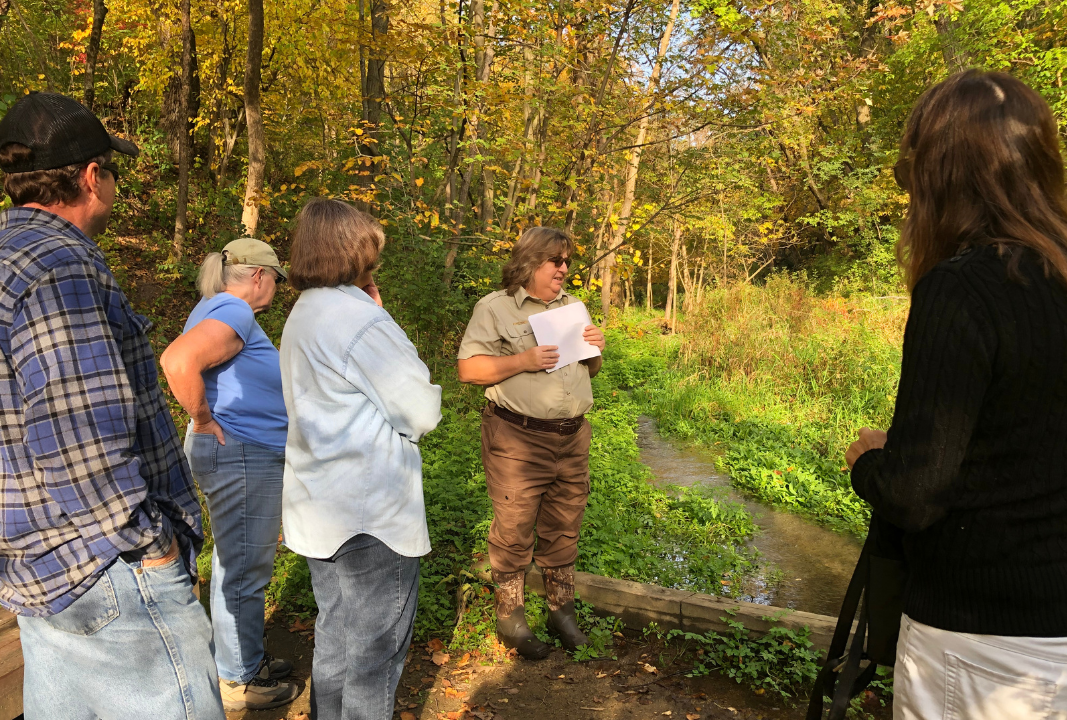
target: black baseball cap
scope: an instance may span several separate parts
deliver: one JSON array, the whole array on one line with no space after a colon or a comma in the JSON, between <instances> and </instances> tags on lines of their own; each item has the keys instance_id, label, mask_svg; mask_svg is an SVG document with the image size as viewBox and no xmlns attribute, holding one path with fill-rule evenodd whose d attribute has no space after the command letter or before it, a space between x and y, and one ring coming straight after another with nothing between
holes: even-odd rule
<instances>
[{"instance_id":1,"label":"black baseball cap","mask_svg":"<svg viewBox=\"0 0 1067 720\"><path fill-rule=\"evenodd\" d=\"M79 164L101 155L110 149L134 157L139 156L139 150L134 143L109 134L99 119L82 104L61 94L44 92L31 92L14 104L0 121L0 148L11 143L19 143L32 149L32 155L25 161L0 167L6 173L18 173L45 170Z\"/></svg>"}]
</instances>

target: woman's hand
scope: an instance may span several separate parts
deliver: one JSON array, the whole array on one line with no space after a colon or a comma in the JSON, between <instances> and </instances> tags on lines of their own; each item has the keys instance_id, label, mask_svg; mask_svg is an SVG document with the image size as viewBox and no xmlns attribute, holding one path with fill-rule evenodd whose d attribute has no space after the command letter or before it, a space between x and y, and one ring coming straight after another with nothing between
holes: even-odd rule
<instances>
[{"instance_id":1,"label":"woman's hand","mask_svg":"<svg viewBox=\"0 0 1067 720\"><path fill-rule=\"evenodd\" d=\"M384 306L377 286L372 277L370 283L360 288L380 307Z\"/></svg>"},{"instance_id":2,"label":"woman's hand","mask_svg":"<svg viewBox=\"0 0 1067 720\"><path fill-rule=\"evenodd\" d=\"M867 428L860 428L858 440L851 444L846 453L845 459L850 471L860 456L870 450L883 448L887 439L887 432L880 430Z\"/></svg>"},{"instance_id":3,"label":"woman's hand","mask_svg":"<svg viewBox=\"0 0 1067 720\"><path fill-rule=\"evenodd\" d=\"M522 354L525 358L525 371L530 372L536 372L554 368L559 360L558 346L551 345L533 347Z\"/></svg>"},{"instance_id":4,"label":"woman's hand","mask_svg":"<svg viewBox=\"0 0 1067 720\"><path fill-rule=\"evenodd\" d=\"M355 284L373 300L379 307L383 306L380 294L371 272L366 272L357 279Z\"/></svg>"},{"instance_id":5,"label":"woman's hand","mask_svg":"<svg viewBox=\"0 0 1067 720\"><path fill-rule=\"evenodd\" d=\"M590 324L585 327L583 333L583 340L589 344L596 346L602 353L606 346L606 342L605 337L602 331L594 325Z\"/></svg>"},{"instance_id":6,"label":"woman's hand","mask_svg":"<svg viewBox=\"0 0 1067 720\"><path fill-rule=\"evenodd\" d=\"M225 445L225 439L224 432L219 424L209 414L207 420L201 424L195 417L192 431L197 434L213 434L221 445Z\"/></svg>"}]
</instances>

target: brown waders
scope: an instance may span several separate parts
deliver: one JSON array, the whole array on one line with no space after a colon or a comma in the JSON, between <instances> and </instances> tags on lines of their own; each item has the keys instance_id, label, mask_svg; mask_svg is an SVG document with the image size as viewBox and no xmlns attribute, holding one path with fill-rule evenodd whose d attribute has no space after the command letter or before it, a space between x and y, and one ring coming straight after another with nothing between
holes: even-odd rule
<instances>
[{"instance_id":1,"label":"brown waders","mask_svg":"<svg viewBox=\"0 0 1067 720\"><path fill-rule=\"evenodd\" d=\"M588 641L578 628L574 607L574 569L579 533L589 490L588 455L591 435L589 424L583 417L555 421L526 418L490 404L482 416L482 458L495 515L489 533L489 555L496 592L497 633L502 643L529 659L546 658L551 649L532 634L526 622L524 604L525 570L533 559L542 570L549 608L548 628L559 636L564 647L571 650Z\"/></svg>"}]
</instances>

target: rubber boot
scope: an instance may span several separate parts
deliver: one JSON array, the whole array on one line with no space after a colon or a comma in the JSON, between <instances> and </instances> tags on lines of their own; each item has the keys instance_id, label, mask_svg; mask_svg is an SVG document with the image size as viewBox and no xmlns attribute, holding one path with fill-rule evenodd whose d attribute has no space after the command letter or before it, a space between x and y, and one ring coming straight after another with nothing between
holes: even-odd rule
<instances>
[{"instance_id":1,"label":"rubber boot","mask_svg":"<svg viewBox=\"0 0 1067 720\"><path fill-rule=\"evenodd\" d=\"M545 658L551 653L551 647L537 638L530 629L526 621L524 603L524 572L504 573L493 570L492 577L497 586L496 593L496 630L498 638L505 647L516 649L521 656L529 660L540 660Z\"/></svg>"},{"instance_id":2,"label":"rubber boot","mask_svg":"<svg viewBox=\"0 0 1067 720\"><path fill-rule=\"evenodd\" d=\"M574 604L574 565L557 568L547 568L542 570L549 612L546 624L547 628L558 636L564 648L572 652L579 646L588 644L588 638L578 627Z\"/></svg>"}]
</instances>

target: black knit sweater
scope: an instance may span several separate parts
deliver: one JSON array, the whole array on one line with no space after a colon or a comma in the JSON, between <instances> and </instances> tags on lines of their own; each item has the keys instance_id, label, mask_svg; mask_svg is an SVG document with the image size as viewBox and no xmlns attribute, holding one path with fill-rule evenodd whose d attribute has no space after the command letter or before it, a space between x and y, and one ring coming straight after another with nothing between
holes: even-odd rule
<instances>
[{"instance_id":1,"label":"black knit sweater","mask_svg":"<svg viewBox=\"0 0 1067 720\"><path fill-rule=\"evenodd\" d=\"M1024 250L1020 266L1023 282L1008 278L1008 258L987 247L964 253L933 268L915 287L905 332L902 369L895 412L885 449L868 451L856 462L851 476L854 489L883 518L904 530L909 577L905 593L905 613L919 622L950 631L1011 636L1067 637L1067 291L1057 278L1046 277L1036 256Z\"/></svg>"}]
</instances>

